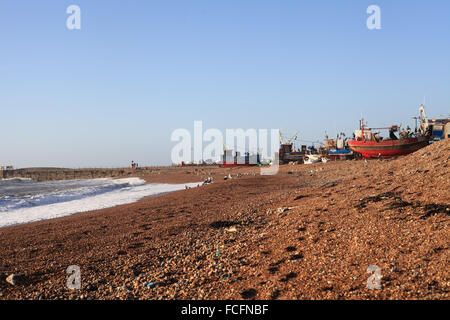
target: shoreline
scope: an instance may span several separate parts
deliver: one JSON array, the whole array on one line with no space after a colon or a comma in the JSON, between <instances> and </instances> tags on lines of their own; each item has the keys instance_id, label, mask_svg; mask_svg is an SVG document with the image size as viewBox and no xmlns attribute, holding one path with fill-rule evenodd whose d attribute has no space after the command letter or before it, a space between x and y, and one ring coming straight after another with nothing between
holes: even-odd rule
<instances>
[{"instance_id":1,"label":"shoreline","mask_svg":"<svg viewBox=\"0 0 450 320\"><path fill-rule=\"evenodd\" d=\"M58 168L46 167L26 168L7 170L0 170L0 180L19 179L31 179L37 181L73 180L82 179L109 178L123 178L146 175L150 176L156 173L165 172L172 172L180 167L170 166L158 166L154 167L141 167L133 169L129 167L119 168L80 168L76 169L72 168ZM209 168L217 166L200 166L197 168Z\"/></svg>"},{"instance_id":2,"label":"shoreline","mask_svg":"<svg viewBox=\"0 0 450 320\"><path fill-rule=\"evenodd\" d=\"M139 178L135 178L140 180L143 184L131 186L129 191L122 189L111 190L107 192L98 194L97 193L81 197L77 199L73 199L33 206L21 207L11 211L2 212L3 217L0 221L0 228L19 225L69 216L85 212L91 212L137 202L145 198L158 196L168 193L182 190L187 186L194 187L194 183L178 184L148 182ZM133 178L125 178L126 181ZM195 187L199 184L195 183Z\"/></svg>"},{"instance_id":3,"label":"shoreline","mask_svg":"<svg viewBox=\"0 0 450 320\"><path fill-rule=\"evenodd\" d=\"M257 168L179 168L171 172L152 173L147 176L146 182L176 181L211 176L215 183L198 188L177 191L115 207L0 229L0 242L4 247L0 254L0 299L272 299L449 299L448 248L448 224L450 220L448 205L450 201L448 164L450 153L449 141L427 147L411 155L393 160L333 162L294 166L284 165L276 176L260 176ZM82 276L82 289L73 291L65 287L66 278L65 271L69 265L80 265ZM382 290L367 290L367 268L372 265L380 266L382 277ZM22 285L12 286L4 280L11 273L22 274L25 279ZM230 180L222 180L229 172L234 177Z\"/></svg>"}]
</instances>

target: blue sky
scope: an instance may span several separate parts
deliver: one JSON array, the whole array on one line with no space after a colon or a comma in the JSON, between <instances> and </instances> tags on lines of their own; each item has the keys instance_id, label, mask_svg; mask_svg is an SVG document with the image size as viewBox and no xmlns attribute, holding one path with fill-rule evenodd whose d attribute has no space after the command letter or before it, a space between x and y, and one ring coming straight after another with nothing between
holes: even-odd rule
<instances>
[{"instance_id":1,"label":"blue sky","mask_svg":"<svg viewBox=\"0 0 450 320\"><path fill-rule=\"evenodd\" d=\"M310 140L323 139L325 129L331 135L344 130L349 136L357 126L361 114L374 126L413 123L411 117L418 113L418 106L426 95L427 114L437 116L450 113L450 1L356 1L245 0L113 1L40 1L2 0L0 4L0 165L85 167L90 166L126 166L133 159L141 165L170 164L170 149L176 144L170 141L171 132L179 127L193 130L193 120L202 120L204 128L256 128L278 128L287 133L300 130L299 139ZM76 3L81 9L81 30L68 30L66 7ZM381 30L367 30L367 7L373 3L381 8Z\"/></svg>"}]
</instances>

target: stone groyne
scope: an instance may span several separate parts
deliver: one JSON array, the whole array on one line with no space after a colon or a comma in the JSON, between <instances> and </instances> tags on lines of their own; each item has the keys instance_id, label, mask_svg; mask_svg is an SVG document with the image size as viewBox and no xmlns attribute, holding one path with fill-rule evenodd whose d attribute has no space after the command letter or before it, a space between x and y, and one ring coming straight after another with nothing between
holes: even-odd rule
<instances>
[{"instance_id":1,"label":"stone groyne","mask_svg":"<svg viewBox=\"0 0 450 320\"><path fill-rule=\"evenodd\" d=\"M27 178L39 181L64 180L81 179L104 178L115 178L133 176L151 171L151 168L139 168L135 169L129 168L114 168L110 169L106 168L90 168L76 169L54 168L23 168L25 169L3 170L0 169L0 179Z\"/></svg>"}]
</instances>

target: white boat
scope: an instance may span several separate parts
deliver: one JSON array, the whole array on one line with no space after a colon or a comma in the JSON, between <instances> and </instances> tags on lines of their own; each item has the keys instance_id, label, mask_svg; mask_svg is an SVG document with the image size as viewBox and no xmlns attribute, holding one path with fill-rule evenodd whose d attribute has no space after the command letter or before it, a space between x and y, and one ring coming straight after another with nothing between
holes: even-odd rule
<instances>
[{"instance_id":1,"label":"white boat","mask_svg":"<svg viewBox=\"0 0 450 320\"><path fill-rule=\"evenodd\" d=\"M321 162L320 155L311 154L309 155L305 155L304 164L309 164Z\"/></svg>"}]
</instances>

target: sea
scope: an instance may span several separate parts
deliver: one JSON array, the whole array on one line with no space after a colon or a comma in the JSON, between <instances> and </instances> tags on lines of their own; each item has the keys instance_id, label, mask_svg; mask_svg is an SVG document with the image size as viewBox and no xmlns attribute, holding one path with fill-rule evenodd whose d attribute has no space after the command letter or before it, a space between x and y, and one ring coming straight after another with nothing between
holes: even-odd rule
<instances>
[{"instance_id":1,"label":"sea","mask_svg":"<svg viewBox=\"0 0 450 320\"><path fill-rule=\"evenodd\" d=\"M148 184L140 178L113 179L109 178L78 180L65 180L40 182L29 179L10 179L0 180L0 227L8 226L66 216L82 212L101 209L134 202L146 197L175 191L196 186L200 183L176 184Z\"/></svg>"}]
</instances>

